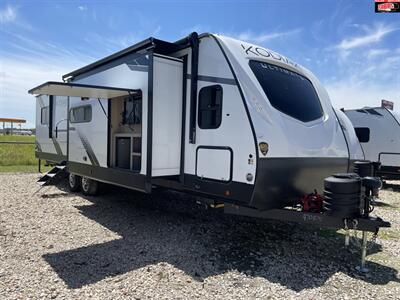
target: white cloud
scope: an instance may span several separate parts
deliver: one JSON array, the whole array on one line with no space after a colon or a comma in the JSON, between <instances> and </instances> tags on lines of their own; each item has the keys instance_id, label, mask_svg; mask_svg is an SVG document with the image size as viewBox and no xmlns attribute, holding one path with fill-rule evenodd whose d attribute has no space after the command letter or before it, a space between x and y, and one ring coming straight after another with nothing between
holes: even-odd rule
<instances>
[{"instance_id":1,"label":"white cloud","mask_svg":"<svg viewBox=\"0 0 400 300\"><path fill-rule=\"evenodd\" d=\"M329 94L334 107L348 109L361 108L365 106L375 107L376 106L380 106L382 99L393 101L395 104L395 110L400 112L400 90L393 85L378 84L362 83L356 83L343 80L334 83L326 84L325 86Z\"/></svg>"},{"instance_id":2,"label":"white cloud","mask_svg":"<svg viewBox=\"0 0 400 300\"><path fill-rule=\"evenodd\" d=\"M27 119L29 125L34 124L35 120L34 111L35 113L35 101L33 96L28 94L28 90L46 81L61 81L61 76L72 70L77 68L79 65L66 59L59 61L57 64L55 60L48 61L44 60L23 60L20 58L3 58L1 62L0 87L0 109L3 117L11 117Z\"/></svg>"},{"instance_id":3,"label":"white cloud","mask_svg":"<svg viewBox=\"0 0 400 300\"><path fill-rule=\"evenodd\" d=\"M35 120L35 102L33 96L28 94L28 90L46 81L61 81L61 76L65 74L105 56L109 52L111 53L133 44L152 34L156 34L161 31L161 26L155 26L153 31L143 30L128 35L107 37L99 34L90 34L85 41L93 47L88 47L85 44L68 47L46 40L37 39L30 35L26 36L26 34L3 31L8 37L5 41L5 47L0 47L0 110L3 117L16 117L27 119L28 124L34 124Z\"/></svg>"},{"instance_id":4,"label":"white cloud","mask_svg":"<svg viewBox=\"0 0 400 300\"><path fill-rule=\"evenodd\" d=\"M238 34L234 35L237 39L252 42L258 43L262 43L273 39L282 38L300 33L303 30L300 28L299 28L287 31L277 31L269 33L266 33L256 34L250 31L243 32Z\"/></svg>"},{"instance_id":5,"label":"white cloud","mask_svg":"<svg viewBox=\"0 0 400 300\"><path fill-rule=\"evenodd\" d=\"M157 36L163 28L159 25L152 30L138 30L129 34L121 35L106 36L101 34L95 33L88 33L84 39L84 41L92 45L92 46L97 45L101 47L110 53L121 50L121 48L126 48L151 36Z\"/></svg>"},{"instance_id":6,"label":"white cloud","mask_svg":"<svg viewBox=\"0 0 400 300\"><path fill-rule=\"evenodd\" d=\"M46 81L61 81L61 76L81 66L93 61L93 57L84 54L76 50L71 50L51 42L32 39L20 34L5 33L11 38L7 39L6 47L0 49L0 109L2 116L7 117L23 118L27 120L27 126L34 124L35 114L35 105L34 96L27 94L28 90Z\"/></svg>"},{"instance_id":7,"label":"white cloud","mask_svg":"<svg viewBox=\"0 0 400 300\"><path fill-rule=\"evenodd\" d=\"M86 5L81 5L77 7L79 8L78 9L81 11L86 11L88 9Z\"/></svg>"},{"instance_id":8,"label":"white cloud","mask_svg":"<svg viewBox=\"0 0 400 300\"><path fill-rule=\"evenodd\" d=\"M9 5L3 9L0 10L0 24L2 24L15 21L17 16L17 12L15 8Z\"/></svg>"},{"instance_id":9,"label":"white cloud","mask_svg":"<svg viewBox=\"0 0 400 300\"><path fill-rule=\"evenodd\" d=\"M397 29L387 25L381 24L376 24L373 28L369 27L365 27L366 34L362 35L343 39L336 47L337 49L345 51L360 47L362 47L378 43L387 35Z\"/></svg>"},{"instance_id":10,"label":"white cloud","mask_svg":"<svg viewBox=\"0 0 400 300\"><path fill-rule=\"evenodd\" d=\"M385 55L391 52L389 49L378 48L376 49L371 49L367 52L366 56L368 59L372 59L381 57L382 58L387 58L383 55Z\"/></svg>"}]
</instances>

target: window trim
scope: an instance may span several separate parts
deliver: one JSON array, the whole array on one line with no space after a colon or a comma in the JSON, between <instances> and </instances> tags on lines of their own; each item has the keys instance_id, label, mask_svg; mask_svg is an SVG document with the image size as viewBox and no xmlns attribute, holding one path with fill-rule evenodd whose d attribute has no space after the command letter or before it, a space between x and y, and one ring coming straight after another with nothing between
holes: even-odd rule
<instances>
[{"instance_id":1,"label":"window trim","mask_svg":"<svg viewBox=\"0 0 400 300\"><path fill-rule=\"evenodd\" d=\"M218 84L215 84L211 85L203 86L199 91L198 95L197 112L197 126L200 128L198 129L207 130L218 129L221 125L222 124L223 108L223 89L222 85ZM205 128L201 126L200 125L200 115L201 111L200 107L201 95L202 90L206 88L212 88L215 87L219 87L221 90L221 95L220 114L221 116L219 122L216 127L213 127ZM207 111L211 111L211 108L210 110Z\"/></svg>"},{"instance_id":2,"label":"window trim","mask_svg":"<svg viewBox=\"0 0 400 300\"><path fill-rule=\"evenodd\" d=\"M69 112L69 117L70 123L75 123L73 124L80 123L88 123L92 121L93 113L92 105L88 104L87 105L83 105L72 107ZM89 120L81 121L73 121L71 115L72 117L72 112L74 109L85 108L85 107L89 107L91 112L90 114L90 118Z\"/></svg>"},{"instance_id":3,"label":"window trim","mask_svg":"<svg viewBox=\"0 0 400 300\"><path fill-rule=\"evenodd\" d=\"M272 107L274 109L283 115L283 116L288 117L299 122L307 124L313 124L317 122L323 118L326 114L324 108L324 107L318 94L317 90L312 82L309 78L302 74L291 69L280 66L273 63L255 59L250 59L248 63L248 65L251 71L262 91L266 97L268 101L268 102ZM253 61L259 63L263 63L286 70L300 76L309 82L318 101L318 104L320 108L321 114L320 116L314 119L306 121L304 121L285 112L280 109L271 103L271 100L269 99L267 94L257 76L253 69L252 70L251 63Z\"/></svg>"}]
</instances>

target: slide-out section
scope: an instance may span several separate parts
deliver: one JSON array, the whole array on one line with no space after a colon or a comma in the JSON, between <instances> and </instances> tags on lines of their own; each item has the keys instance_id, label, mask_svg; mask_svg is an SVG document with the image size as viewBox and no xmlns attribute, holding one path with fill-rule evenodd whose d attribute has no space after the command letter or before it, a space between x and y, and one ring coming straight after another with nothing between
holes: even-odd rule
<instances>
[{"instance_id":1,"label":"slide-out section","mask_svg":"<svg viewBox=\"0 0 400 300\"><path fill-rule=\"evenodd\" d=\"M178 175L180 171L181 141L182 119L183 68L183 64L181 60L169 57L154 55L153 70L153 114L152 119L153 123L152 138L152 177L163 176Z\"/></svg>"}]
</instances>

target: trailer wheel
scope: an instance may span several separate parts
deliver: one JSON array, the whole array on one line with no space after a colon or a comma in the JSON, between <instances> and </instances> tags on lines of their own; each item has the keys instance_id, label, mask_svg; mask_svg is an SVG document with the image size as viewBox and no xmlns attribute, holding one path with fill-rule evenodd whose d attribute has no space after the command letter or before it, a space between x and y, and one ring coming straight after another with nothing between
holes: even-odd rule
<instances>
[{"instance_id":1,"label":"trailer wheel","mask_svg":"<svg viewBox=\"0 0 400 300\"><path fill-rule=\"evenodd\" d=\"M70 191L75 192L79 191L81 186L81 177L77 175L70 173L68 177L68 183Z\"/></svg>"},{"instance_id":2,"label":"trailer wheel","mask_svg":"<svg viewBox=\"0 0 400 300\"><path fill-rule=\"evenodd\" d=\"M81 182L81 186L83 194L88 195L96 195L98 192L99 185L98 182L92 179L86 177L82 177Z\"/></svg>"}]
</instances>

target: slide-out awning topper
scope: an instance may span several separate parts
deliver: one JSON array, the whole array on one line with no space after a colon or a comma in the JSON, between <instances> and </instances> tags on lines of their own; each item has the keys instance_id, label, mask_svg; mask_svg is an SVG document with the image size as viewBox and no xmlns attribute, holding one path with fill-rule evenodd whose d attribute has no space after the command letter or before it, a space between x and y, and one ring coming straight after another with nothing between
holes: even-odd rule
<instances>
[{"instance_id":1,"label":"slide-out awning topper","mask_svg":"<svg viewBox=\"0 0 400 300\"><path fill-rule=\"evenodd\" d=\"M97 98L108 99L122 96L133 95L141 92L139 90L131 89L114 87L102 86L90 85L74 83L58 82L49 81L34 88L28 91L28 93L36 95L43 95L66 96L76 97Z\"/></svg>"}]
</instances>

